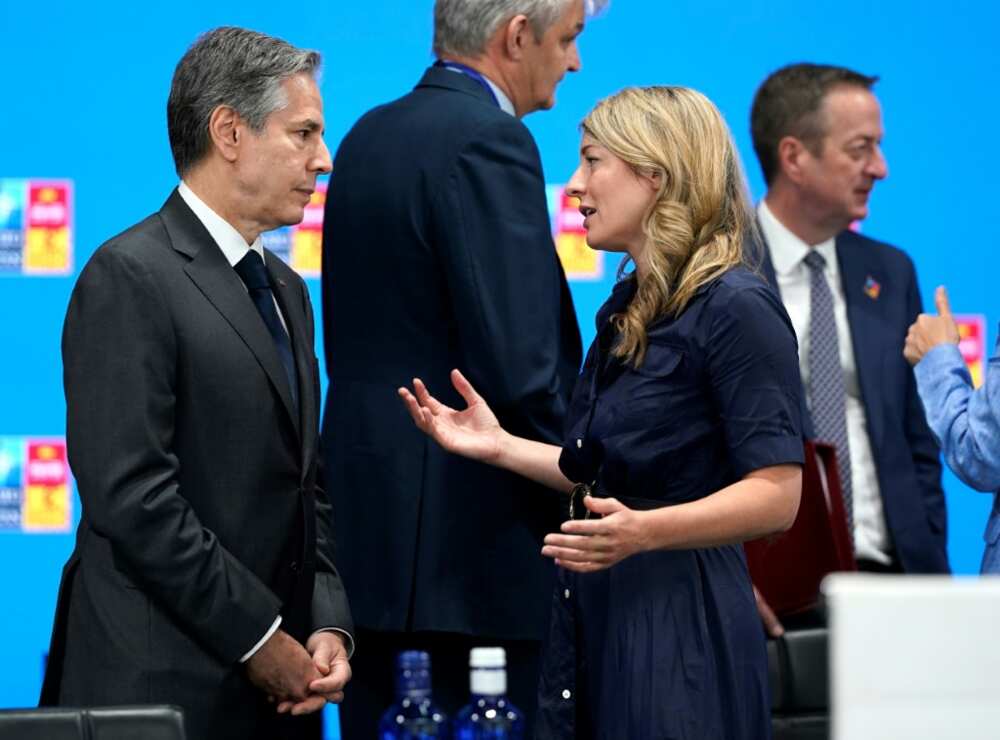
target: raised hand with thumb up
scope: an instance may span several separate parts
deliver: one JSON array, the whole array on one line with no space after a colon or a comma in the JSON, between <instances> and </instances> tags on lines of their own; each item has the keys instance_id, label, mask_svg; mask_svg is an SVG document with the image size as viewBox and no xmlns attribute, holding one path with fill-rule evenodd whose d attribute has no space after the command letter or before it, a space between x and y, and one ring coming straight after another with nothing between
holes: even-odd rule
<instances>
[{"instance_id":1,"label":"raised hand with thumb up","mask_svg":"<svg viewBox=\"0 0 1000 740\"><path fill-rule=\"evenodd\" d=\"M912 365L916 365L931 348L938 345L947 343L958 344L960 338L958 329L951 312L947 292L944 286L939 286L935 293L935 302L938 315L920 314L915 322L910 326L903 351L904 356Z\"/></svg>"}]
</instances>

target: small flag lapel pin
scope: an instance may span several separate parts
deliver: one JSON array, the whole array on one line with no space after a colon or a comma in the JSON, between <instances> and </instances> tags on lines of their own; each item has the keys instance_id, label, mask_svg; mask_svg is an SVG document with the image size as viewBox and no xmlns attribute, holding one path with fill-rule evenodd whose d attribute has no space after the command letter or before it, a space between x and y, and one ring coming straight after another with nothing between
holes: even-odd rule
<instances>
[{"instance_id":1,"label":"small flag lapel pin","mask_svg":"<svg viewBox=\"0 0 1000 740\"><path fill-rule=\"evenodd\" d=\"M865 294L872 300L877 300L880 294L882 288L881 284L869 275L866 279L863 289Z\"/></svg>"}]
</instances>

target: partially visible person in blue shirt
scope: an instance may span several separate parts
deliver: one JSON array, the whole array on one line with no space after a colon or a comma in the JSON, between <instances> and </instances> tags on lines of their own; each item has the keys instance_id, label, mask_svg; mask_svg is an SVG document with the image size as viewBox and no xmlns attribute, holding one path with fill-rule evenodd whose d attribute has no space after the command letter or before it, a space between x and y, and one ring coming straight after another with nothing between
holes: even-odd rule
<instances>
[{"instance_id":1,"label":"partially visible person in blue shirt","mask_svg":"<svg viewBox=\"0 0 1000 740\"><path fill-rule=\"evenodd\" d=\"M975 389L958 347L959 332L951 313L946 290L940 286L934 295L939 315L921 314L909 330L903 355L913 365L920 395L929 425L940 443L946 462L959 478L976 490L994 493L994 503L984 537L986 545L980 572L1000 574L1000 476L1000 340L994 355L989 359L982 387Z\"/></svg>"}]
</instances>

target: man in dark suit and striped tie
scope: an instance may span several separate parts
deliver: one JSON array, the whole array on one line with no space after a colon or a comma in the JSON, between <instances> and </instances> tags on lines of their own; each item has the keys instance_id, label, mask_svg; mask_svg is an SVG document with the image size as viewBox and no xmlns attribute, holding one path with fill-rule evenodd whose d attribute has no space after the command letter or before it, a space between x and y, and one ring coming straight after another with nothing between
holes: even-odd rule
<instances>
[{"instance_id":1,"label":"man in dark suit and striped tie","mask_svg":"<svg viewBox=\"0 0 1000 740\"><path fill-rule=\"evenodd\" d=\"M799 340L800 366L810 410L806 422L809 435L836 445L844 499L859 569L878 572L947 573L946 516L938 449L927 425L912 371L901 355L908 328L922 310L914 266L905 252L848 229L867 216L870 191L889 172L881 147L883 131L880 105L872 90L877 79L834 65L796 64L780 69L767 78L756 93L751 115L753 142L769 190L758 206L758 222L766 247L762 268L781 296ZM770 634L780 634L781 628L765 604L761 608Z\"/></svg>"}]
</instances>

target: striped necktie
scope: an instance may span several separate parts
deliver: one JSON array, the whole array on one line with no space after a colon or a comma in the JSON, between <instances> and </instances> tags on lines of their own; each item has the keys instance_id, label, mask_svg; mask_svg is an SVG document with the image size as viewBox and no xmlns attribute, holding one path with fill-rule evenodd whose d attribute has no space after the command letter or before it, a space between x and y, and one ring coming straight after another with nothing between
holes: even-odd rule
<instances>
[{"instance_id":1,"label":"striped necktie","mask_svg":"<svg viewBox=\"0 0 1000 740\"><path fill-rule=\"evenodd\" d=\"M810 270L810 308L808 366L809 370L809 402L815 433L818 439L834 445L836 449L840 479L849 532L853 539L853 502L850 451L847 432L845 384L840 359L839 343L831 291L823 271L827 260L813 248L803 261Z\"/></svg>"}]
</instances>

